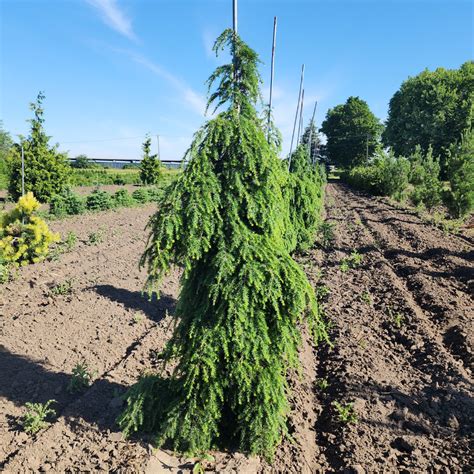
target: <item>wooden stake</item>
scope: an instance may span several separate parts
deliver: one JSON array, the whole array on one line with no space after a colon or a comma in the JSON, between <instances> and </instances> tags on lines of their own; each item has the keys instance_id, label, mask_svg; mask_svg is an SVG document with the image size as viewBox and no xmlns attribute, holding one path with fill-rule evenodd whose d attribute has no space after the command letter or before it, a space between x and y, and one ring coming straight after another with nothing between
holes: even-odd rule
<instances>
[{"instance_id":1,"label":"wooden stake","mask_svg":"<svg viewBox=\"0 0 474 474\"><path fill-rule=\"evenodd\" d=\"M277 16L274 17L273 36L272 48L271 63L271 70L270 85L269 108L268 120L267 131L267 142L270 137L270 126L271 122L272 104L273 92L274 70L274 64L275 56L276 42L277 20Z\"/></svg>"},{"instance_id":2,"label":"wooden stake","mask_svg":"<svg viewBox=\"0 0 474 474\"><path fill-rule=\"evenodd\" d=\"M289 159L289 168L291 164L291 155L293 148L294 137L296 129L297 119L298 121L298 115L300 103L303 84L304 78L304 72L305 66L303 63L301 72L300 85L298 97L298 102L295 117L293 130L290 148Z\"/></svg>"}]
</instances>

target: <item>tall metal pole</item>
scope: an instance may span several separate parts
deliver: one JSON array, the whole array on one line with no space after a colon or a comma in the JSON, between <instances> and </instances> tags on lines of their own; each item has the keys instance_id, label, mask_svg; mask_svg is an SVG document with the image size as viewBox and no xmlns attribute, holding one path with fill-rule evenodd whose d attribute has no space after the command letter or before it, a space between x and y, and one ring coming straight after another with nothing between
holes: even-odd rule
<instances>
[{"instance_id":1,"label":"tall metal pole","mask_svg":"<svg viewBox=\"0 0 474 474\"><path fill-rule=\"evenodd\" d=\"M289 167L291 164L291 155L293 148L294 137L296 129L296 125L298 120L298 115L300 102L304 78L304 72L305 66L303 63L301 73L299 92L298 97L298 102L295 117L293 130L290 148L289 159Z\"/></svg>"},{"instance_id":2,"label":"tall metal pole","mask_svg":"<svg viewBox=\"0 0 474 474\"><path fill-rule=\"evenodd\" d=\"M310 125L310 129L308 147L309 155L313 165L315 164L313 159L312 158L312 135L314 123L314 120L316 112L317 105L317 101L315 101L315 103L311 120Z\"/></svg>"},{"instance_id":3,"label":"tall metal pole","mask_svg":"<svg viewBox=\"0 0 474 474\"><path fill-rule=\"evenodd\" d=\"M277 20L277 16L274 17L273 36L272 48L271 65L270 90L269 103L268 126L267 124L268 129L267 134L267 140L269 140L270 134L271 117L272 109L273 90L274 72L274 64L275 56L276 42Z\"/></svg>"},{"instance_id":4,"label":"tall metal pole","mask_svg":"<svg viewBox=\"0 0 474 474\"><path fill-rule=\"evenodd\" d=\"M299 144L300 138L302 132L303 126L303 119L304 99L304 95L305 91L303 88L302 93L301 103L300 112L300 118L299 122L297 140L297 144Z\"/></svg>"},{"instance_id":5,"label":"tall metal pole","mask_svg":"<svg viewBox=\"0 0 474 474\"><path fill-rule=\"evenodd\" d=\"M158 135L157 133L157 156L159 160L161 160L160 147L159 133Z\"/></svg>"},{"instance_id":6,"label":"tall metal pole","mask_svg":"<svg viewBox=\"0 0 474 474\"><path fill-rule=\"evenodd\" d=\"M234 34L237 34L238 32L238 0L233 0L233 28Z\"/></svg>"}]
</instances>

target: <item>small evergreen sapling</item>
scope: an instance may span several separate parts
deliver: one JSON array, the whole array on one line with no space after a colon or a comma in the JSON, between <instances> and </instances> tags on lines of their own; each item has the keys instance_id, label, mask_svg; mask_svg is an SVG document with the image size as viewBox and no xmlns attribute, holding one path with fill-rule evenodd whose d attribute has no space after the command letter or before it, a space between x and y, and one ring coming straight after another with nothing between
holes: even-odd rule
<instances>
[{"instance_id":1,"label":"small evergreen sapling","mask_svg":"<svg viewBox=\"0 0 474 474\"><path fill-rule=\"evenodd\" d=\"M176 450L196 455L209 450L219 442L232 443L243 451L272 457L276 446L287 431L288 399L287 370L298 365L297 348L301 338L297 325L306 314L317 341L327 337L312 288L303 272L289 254L284 241L287 205L281 192L289 177L271 144L267 142L266 130L254 109L259 97L258 56L229 29L216 40L216 52L229 45L235 58L232 63L218 67L209 80L210 87L217 83L208 103L229 107L207 122L196 134L187 154L188 166L163 195L156 213L149 223L150 239L141 263L148 267L148 285L152 291L174 264L184 267L176 313L179 322L162 355L164 363L176 361L172 378L164 379L157 375L146 375L126 394L127 406L118 421L126 435L141 429L154 433L159 446L169 439Z\"/></svg>"},{"instance_id":2,"label":"small evergreen sapling","mask_svg":"<svg viewBox=\"0 0 474 474\"><path fill-rule=\"evenodd\" d=\"M142 146L143 153L143 157L140 164L140 176L141 182L145 185L155 185L159 183L162 174L161 165L159 158L155 155L150 155L151 145L151 138L148 136Z\"/></svg>"}]
</instances>

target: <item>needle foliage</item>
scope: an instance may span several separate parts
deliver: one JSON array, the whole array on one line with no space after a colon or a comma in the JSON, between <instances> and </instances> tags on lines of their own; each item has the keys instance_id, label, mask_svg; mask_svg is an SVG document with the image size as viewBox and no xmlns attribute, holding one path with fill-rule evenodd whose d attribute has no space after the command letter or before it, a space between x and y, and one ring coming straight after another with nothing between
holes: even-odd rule
<instances>
[{"instance_id":1,"label":"needle foliage","mask_svg":"<svg viewBox=\"0 0 474 474\"><path fill-rule=\"evenodd\" d=\"M323 188L324 172L318 164L313 164L309 152L308 146L301 143L292 154L290 164L290 180L287 193L289 201L290 222L292 223L294 235L296 240L295 245L297 251L302 251L306 250L314 244L318 229L322 221L321 216L323 201Z\"/></svg>"},{"instance_id":2,"label":"needle foliage","mask_svg":"<svg viewBox=\"0 0 474 474\"><path fill-rule=\"evenodd\" d=\"M288 402L287 371L298 366L297 348L301 338L298 325L306 315L317 341L326 338L325 328L318 312L313 290L303 272L289 254L285 242L287 205L282 193L289 177L275 151L275 146L267 142L266 131L256 111L260 84L257 55L229 29L216 40L215 51L230 46L234 61L218 68L209 80L210 94L209 106L226 107L197 132L187 154L188 166L166 192L149 224L150 238L141 263L147 266L149 290L154 289L174 264L184 268L176 314L178 321L172 337L161 355L165 363L172 362L175 368L171 377L165 380L156 374L144 376L127 394L127 406L118 421L126 435L139 430L155 433L158 446L168 441L175 450L192 454L200 453L222 444L271 458L286 429Z\"/></svg>"}]
</instances>

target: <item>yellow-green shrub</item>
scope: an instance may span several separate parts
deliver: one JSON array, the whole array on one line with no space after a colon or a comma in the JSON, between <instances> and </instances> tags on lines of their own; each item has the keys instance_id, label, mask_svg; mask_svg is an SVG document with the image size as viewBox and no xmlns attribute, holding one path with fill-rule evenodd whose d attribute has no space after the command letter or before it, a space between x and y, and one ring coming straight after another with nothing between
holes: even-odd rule
<instances>
[{"instance_id":1,"label":"yellow-green shrub","mask_svg":"<svg viewBox=\"0 0 474 474\"><path fill-rule=\"evenodd\" d=\"M32 192L28 192L25 196L21 197L13 210L0 216L0 258L5 262L23 266L29 263L35 263L41 261L47 256L50 244L60 241L59 234L50 231L45 221L33 213L41 206L34 196Z\"/></svg>"}]
</instances>

